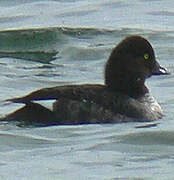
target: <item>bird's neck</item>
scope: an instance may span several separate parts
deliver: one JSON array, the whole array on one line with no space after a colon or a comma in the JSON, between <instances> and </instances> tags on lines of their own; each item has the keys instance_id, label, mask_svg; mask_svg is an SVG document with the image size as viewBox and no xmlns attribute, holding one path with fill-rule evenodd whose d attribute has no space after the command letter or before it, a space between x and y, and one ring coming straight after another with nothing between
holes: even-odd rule
<instances>
[{"instance_id":1,"label":"bird's neck","mask_svg":"<svg viewBox=\"0 0 174 180\"><path fill-rule=\"evenodd\" d=\"M127 95L134 98L139 98L143 96L147 93L149 92L147 86L146 88L145 83L144 85L145 79L143 78L134 77L130 77L129 74L127 77L123 77L123 75L119 75L112 79L113 78L110 78L105 80L105 83L107 87L114 91L117 91Z\"/></svg>"}]
</instances>

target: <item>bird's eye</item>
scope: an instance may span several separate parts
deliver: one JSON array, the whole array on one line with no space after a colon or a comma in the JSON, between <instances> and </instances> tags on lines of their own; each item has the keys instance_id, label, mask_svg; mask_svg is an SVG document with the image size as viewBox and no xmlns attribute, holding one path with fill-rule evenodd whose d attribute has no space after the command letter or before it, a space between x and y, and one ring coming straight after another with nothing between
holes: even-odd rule
<instances>
[{"instance_id":1,"label":"bird's eye","mask_svg":"<svg viewBox=\"0 0 174 180\"><path fill-rule=\"evenodd\" d=\"M146 53L144 55L144 59L147 60L148 60L150 56L148 55L150 54Z\"/></svg>"}]
</instances>

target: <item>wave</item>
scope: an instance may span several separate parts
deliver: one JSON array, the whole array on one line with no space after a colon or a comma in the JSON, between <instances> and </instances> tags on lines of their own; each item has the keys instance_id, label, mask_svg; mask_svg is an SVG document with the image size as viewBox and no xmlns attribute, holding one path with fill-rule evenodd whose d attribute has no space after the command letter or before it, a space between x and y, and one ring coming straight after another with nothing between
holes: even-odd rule
<instances>
[{"instance_id":1,"label":"wave","mask_svg":"<svg viewBox=\"0 0 174 180\"><path fill-rule=\"evenodd\" d=\"M18 59L30 60L39 62L44 63L49 63L51 61L56 59L56 54L59 52L55 51L51 52L50 50L50 52L40 51L25 51L21 52L23 51L9 52L1 52L0 50L0 58L7 57L12 57Z\"/></svg>"},{"instance_id":2,"label":"wave","mask_svg":"<svg viewBox=\"0 0 174 180\"><path fill-rule=\"evenodd\" d=\"M44 63L48 63L56 59L56 58L60 52L59 58L61 58L62 53L67 55L67 53L72 54L70 50L72 46L72 52L74 53L74 46L76 50L82 49L82 53L81 56L83 56L83 52L87 50L87 51L91 52L91 50L96 52L95 48L100 50L103 48L108 52L108 47L112 48L115 44L117 42L121 39L127 36L132 34L143 35L152 39L152 40L157 38L162 38L165 32L146 30L130 28L110 29L106 29L83 27L46 27L44 28L40 28L18 29L9 29L0 31L0 57L10 57L41 62ZM172 33L168 32L167 31L167 35L169 40L171 39ZM80 53L75 53L78 57L79 54ZM93 52L94 56L99 53L94 53ZM66 51L69 47L69 49L66 53Z\"/></svg>"}]
</instances>

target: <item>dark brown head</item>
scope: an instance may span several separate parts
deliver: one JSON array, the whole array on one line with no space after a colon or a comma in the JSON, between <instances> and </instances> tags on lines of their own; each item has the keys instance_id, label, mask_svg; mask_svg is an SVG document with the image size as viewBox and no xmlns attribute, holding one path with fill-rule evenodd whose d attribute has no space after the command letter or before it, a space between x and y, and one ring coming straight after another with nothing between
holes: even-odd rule
<instances>
[{"instance_id":1,"label":"dark brown head","mask_svg":"<svg viewBox=\"0 0 174 180\"><path fill-rule=\"evenodd\" d=\"M153 49L150 43L144 38L140 36L130 36L125 39L118 44L113 50L106 64L105 69L105 83L110 89L122 92L130 96L135 97L139 97L143 95L148 92L148 88L144 85L146 78L147 78L153 75L158 75L169 74L169 72L165 69L159 65L155 58L155 54Z\"/></svg>"}]
</instances>

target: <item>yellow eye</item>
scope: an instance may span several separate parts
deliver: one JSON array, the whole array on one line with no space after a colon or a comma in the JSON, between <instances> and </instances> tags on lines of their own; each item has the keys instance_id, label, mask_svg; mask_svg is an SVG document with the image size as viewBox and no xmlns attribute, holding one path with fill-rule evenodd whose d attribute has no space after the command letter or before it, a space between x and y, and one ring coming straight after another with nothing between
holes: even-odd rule
<instances>
[{"instance_id":1,"label":"yellow eye","mask_svg":"<svg viewBox=\"0 0 174 180\"><path fill-rule=\"evenodd\" d=\"M149 54L147 53L145 54L144 55L144 59L147 60L149 59Z\"/></svg>"}]
</instances>

